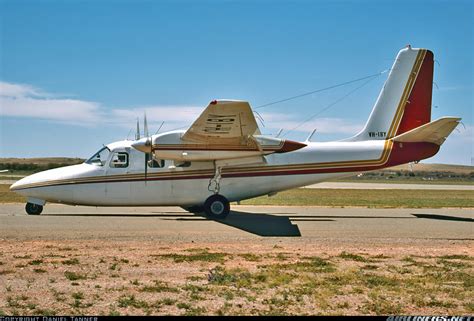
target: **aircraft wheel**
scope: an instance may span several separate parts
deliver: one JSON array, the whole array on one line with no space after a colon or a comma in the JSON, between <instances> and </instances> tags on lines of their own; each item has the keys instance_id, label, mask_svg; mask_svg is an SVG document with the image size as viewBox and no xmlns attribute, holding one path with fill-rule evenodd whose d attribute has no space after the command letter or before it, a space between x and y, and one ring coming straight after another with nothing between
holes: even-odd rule
<instances>
[{"instance_id":1,"label":"aircraft wheel","mask_svg":"<svg viewBox=\"0 0 474 321\"><path fill-rule=\"evenodd\" d=\"M230 210L230 206L229 202L224 196L217 194L210 196L206 201L204 205L204 210L207 216L213 218L220 219L224 219L229 214Z\"/></svg>"},{"instance_id":2,"label":"aircraft wheel","mask_svg":"<svg viewBox=\"0 0 474 321\"><path fill-rule=\"evenodd\" d=\"M203 206L195 205L196 206L182 207L182 208L187 211L191 213L200 213L204 212L204 208Z\"/></svg>"},{"instance_id":3,"label":"aircraft wheel","mask_svg":"<svg viewBox=\"0 0 474 321\"><path fill-rule=\"evenodd\" d=\"M27 203L25 207L26 212L30 215L37 215L41 214L42 210L43 210L43 206L31 203Z\"/></svg>"}]
</instances>

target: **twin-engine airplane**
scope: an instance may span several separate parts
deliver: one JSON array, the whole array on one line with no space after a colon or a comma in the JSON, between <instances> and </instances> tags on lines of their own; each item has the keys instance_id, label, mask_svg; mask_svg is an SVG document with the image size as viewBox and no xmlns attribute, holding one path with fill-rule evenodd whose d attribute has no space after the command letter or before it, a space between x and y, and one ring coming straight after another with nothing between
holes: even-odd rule
<instances>
[{"instance_id":1,"label":"twin-engine airplane","mask_svg":"<svg viewBox=\"0 0 474 321\"><path fill-rule=\"evenodd\" d=\"M430 50L407 47L399 52L365 126L358 134L345 140L330 142L299 142L261 135L251 108L246 101L213 100L188 130L167 132L131 141L120 141L107 145L82 164L45 171L25 177L11 186L11 190L27 197L26 212L34 215L41 214L45 202L97 206L180 206L192 212L203 211L211 218L225 218L230 210L229 202L242 200L264 195L272 195L277 192L355 173L374 170L428 158L436 154L447 137L459 123L460 118L444 117L430 123L433 74L433 54Z\"/></svg>"}]
</instances>

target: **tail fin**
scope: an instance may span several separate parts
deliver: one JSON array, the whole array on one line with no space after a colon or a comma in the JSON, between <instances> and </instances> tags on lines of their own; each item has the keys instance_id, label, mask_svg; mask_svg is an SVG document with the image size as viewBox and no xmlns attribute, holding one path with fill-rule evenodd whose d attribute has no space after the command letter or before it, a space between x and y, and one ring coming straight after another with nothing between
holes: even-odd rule
<instances>
[{"instance_id":1,"label":"tail fin","mask_svg":"<svg viewBox=\"0 0 474 321\"><path fill-rule=\"evenodd\" d=\"M350 141L373 140L381 140L390 139L396 136L430 122L431 116L431 106L433 75L433 53L425 49L416 49L409 46L399 52L389 74L388 78L383 88L380 93L368 120L363 130L353 137L349 139Z\"/></svg>"}]
</instances>

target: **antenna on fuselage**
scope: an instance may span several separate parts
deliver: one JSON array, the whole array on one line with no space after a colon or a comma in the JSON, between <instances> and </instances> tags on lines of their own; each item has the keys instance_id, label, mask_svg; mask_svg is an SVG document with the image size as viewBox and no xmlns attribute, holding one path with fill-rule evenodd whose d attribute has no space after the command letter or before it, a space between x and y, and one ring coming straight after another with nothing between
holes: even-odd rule
<instances>
[{"instance_id":1,"label":"antenna on fuselage","mask_svg":"<svg viewBox=\"0 0 474 321\"><path fill-rule=\"evenodd\" d=\"M311 139L316 132L317 130L317 128L315 128L306 139L305 142L310 142L311 140Z\"/></svg>"},{"instance_id":2,"label":"antenna on fuselage","mask_svg":"<svg viewBox=\"0 0 474 321\"><path fill-rule=\"evenodd\" d=\"M163 126L165 122L163 120L162 122L158 129L155 133L155 135L159 133L159 132Z\"/></svg>"},{"instance_id":3,"label":"antenna on fuselage","mask_svg":"<svg viewBox=\"0 0 474 321\"><path fill-rule=\"evenodd\" d=\"M280 128L276 135L275 136L277 139L279 137L283 130L283 128Z\"/></svg>"}]
</instances>

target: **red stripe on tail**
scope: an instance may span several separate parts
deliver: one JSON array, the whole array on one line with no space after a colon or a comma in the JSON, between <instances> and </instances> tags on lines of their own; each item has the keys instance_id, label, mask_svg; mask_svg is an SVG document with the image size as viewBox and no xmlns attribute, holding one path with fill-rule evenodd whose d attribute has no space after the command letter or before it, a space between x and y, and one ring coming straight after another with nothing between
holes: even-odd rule
<instances>
[{"instance_id":1,"label":"red stripe on tail","mask_svg":"<svg viewBox=\"0 0 474 321\"><path fill-rule=\"evenodd\" d=\"M434 57L431 51L427 50L415 83L407 102L402 119L397 132L398 135L427 123L431 121L431 110L432 94Z\"/></svg>"}]
</instances>

